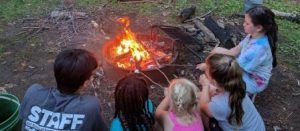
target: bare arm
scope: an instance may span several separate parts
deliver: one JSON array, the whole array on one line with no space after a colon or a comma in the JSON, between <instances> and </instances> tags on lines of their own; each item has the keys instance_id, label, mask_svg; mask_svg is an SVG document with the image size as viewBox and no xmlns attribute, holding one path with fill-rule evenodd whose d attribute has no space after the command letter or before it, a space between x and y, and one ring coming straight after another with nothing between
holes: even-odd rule
<instances>
[{"instance_id":1,"label":"bare arm","mask_svg":"<svg viewBox=\"0 0 300 131\"><path fill-rule=\"evenodd\" d=\"M158 121L160 125L163 125L164 117L165 116L167 115L169 107L170 99L169 95L168 97L167 95L158 106L155 113L155 116Z\"/></svg>"},{"instance_id":2,"label":"bare arm","mask_svg":"<svg viewBox=\"0 0 300 131\"><path fill-rule=\"evenodd\" d=\"M206 63L201 63L196 65L196 69L198 69L202 71L205 71L207 67Z\"/></svg>"},{"instance_id":3,"label":"bare arm","mask_svg":"<svg viewBox=\"0 0 300 131\"><path fill-rule=\"evenodd\" d=\"M228 49L230 50L221 47L217 47L212 50L211 53L224 54L232 56L236 56L240 53L241 49L240 45L235 46L234 48Z\"/></svg>"},{"instance_id":4,"label":"bare arm","mask_svg":"<svg viewBox=\"0 0 300 131\"><path fill-rule=\"evenodd\" d=\"M201 111L203 111L207 116L212 117L212 115L208 109L208 104L210 100L209 91L209 82L205 75L201 75L199 81L199 82L202 86L202 90L199 102L200 107Z\"/></svg>"}]
</instances>

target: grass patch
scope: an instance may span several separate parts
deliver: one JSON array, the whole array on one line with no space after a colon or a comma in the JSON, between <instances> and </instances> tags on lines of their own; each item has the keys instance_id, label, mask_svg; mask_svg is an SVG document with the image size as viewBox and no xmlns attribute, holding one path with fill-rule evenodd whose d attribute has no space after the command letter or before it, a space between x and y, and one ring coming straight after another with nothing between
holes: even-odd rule
<instances>
[{"instance_id":1,"label":"grass patch","mask_svg":"<svg viewBox=\"0 0 300 131\"><path fill-rule=\"evenodd\" d=\"M136 13L141 15L145 15L147 16L151 15L151 13L155 12L161 8L157 5L157 4L149 2L148 4L147 2L145 3L134 4L130 3L120 3L114 2L116 3L111 3L111 6L114 8L119 9L126 10L126 12Z\"/></svg>"},{"instance_id":2,"label":"grass patch","mask_svg":"<svg viewBox=\"0 0 300 131\"><path fill-rule=\"evenodd\" d=\"M265 2L265 5L270 8L280 11L287 12L296 12L300 13L300 4L298 3L295 2L297 1L285 0L269 0Z\"/></svg>"},{"instance_id":3,"label":"grass patch","mask_svg":"<svg viewBox=\"0 0 300 131\"><path fill-rule=\"evenodd\" d=\"M0 17L2 17L6 20L9 21L21 16L32 15L39 15L44 13L59 3L59 0L3 0L2 1L0 5Z\"/></svg>"},{"instance_id":4,"label":"grass patch","mask_svg":"<svg viewBox=\"0 0 300 131\"><path fill-rule=\"evenodd\" d=\"M278 44L279 49L279 53L280 52L289 56L299 56L300 54L300 40L299 35L300 37L300 25L289 21L278 19L277 18L277 23L279 27L279 37L282 37L282 41L281 39Z\"/></svg>"},{"instance_id":5,"label":"grass patch","mask_svg":"<svg viewBox=\"0 0 300 131\"><path fill-rule=\"evenodd\" d=\"M300 52L300 24L295 23L287 20L280 19L276 19L279 28L279 32L278 51L281 56L281 61L283 62L291 68L295 69L299 69L300 61L300 56L299 58ZM265 5L270 8L280 11L292 13L300 13L300 5L299 3L295 3L295 1L279 0L275 0L277 1L269 1L265 2Z\"/></svg>"},{"instance_id":6,"label":"grass patch","mask_svg":"<svg viewBox=\"0 0 300 131\"><path fill-rule=\"evenodd\" d=\"M213 13L214 15L223 16L228 16L233 14L242 12L244 3L243 1L229 0L177 0L174 8L172 5L171 9L165 9L164 6L166 6L167 2L160 4L149 2L142 3L138 4L126 3L120 3L115 0L76 0L76 7L91 8L98 7L98 6L109 3L110 7L117 9L121 9L127 12L132 12L148 16L152 13L161 13L162 10L167 10L171 11L171 15L168 16L168 21L172 23L176 23L176 16L181 9L188 7L192 5L196 5L196 15L198 16L203 14L211 10L216 7L218 7ZM1 0L0 5L0 18L4 18L4 20L12 20L18 17L23 17L28 15L32 16L42 14L60 4L61 4L61 0ZM292 56L299 58L300 53L300 25L286 20L276 19L279 27L279 37L280 41L278 43L279 49L279 53L288 58ZM264 2L264 5L268 7L279 11L290 12L300 12L300 4L294 1L280 0L269 0ZM3 52L3 45L0 45L0 53ZM300 59L296 61L300 63ZM29 43L35 43L34 41ZM2 32L1 28L0 32Z\"/></svg>"},{"instance_id":7,"label":"grass patch","mask_svg":"<svg viewBox=\"0 0 300 131\"><path fill-rule=\"evenodd\" d=\"M243 8L243 2L238 2L235 0L216 0L212 1L206 0L200 0L195 2L196 6L197 4L197 12L198 14L202 14L208 12L208 11L213 9L213 8L217 7L217 8L213 13L217 15L227 16L236 13L242 12Z\"/></svg>"},{"instance_id":8,"label":"grass patch","mask_svg":"<svg viewBox=\"0 0 300 131\"><path fill-rule=\"evenodd\" d=\"M96 7L102 4L105 4L109 1L105 0L76 0L76 5L80 7ZM113 0L112 2L111 0L111 3L115 3L116 1L117 0Z\"/></svg>"}]
</instances>

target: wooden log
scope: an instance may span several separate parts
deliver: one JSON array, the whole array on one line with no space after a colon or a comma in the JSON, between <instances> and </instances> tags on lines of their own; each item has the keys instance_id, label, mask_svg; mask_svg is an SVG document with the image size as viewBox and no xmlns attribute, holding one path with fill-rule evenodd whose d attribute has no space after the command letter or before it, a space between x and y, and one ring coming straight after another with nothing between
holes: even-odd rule
<instances>
[{"instance_id":1,"label":"wooden log","mask_svg":"<svg viewBox=\"0 0 300 131\"><path fill-rule=\"evenodd\" d=\"M214 33L215 37L219 39L221 43L220 46L225 48L229 49L235 46L232 40L229 32L228 32L224 29L220 27L217 23L211 16L207 16L206 18L205 16L204 25Z\"/></svg>"},{"instance_id":2,"label":"wooden log","mask_svg":"<svg viewBox=\"0 0 300 131\"><path fill-rule=\"evenodd\" d=\"M205 39L207 43L208 42L214 42L219 43L219 41L215 36L212 31L207 28L199 19L194 19L193 22L194 23L196 28L201 30L205 35L207 39Z\"/></svg>"},{"instance_id":3,"label":"wooden log","mask_svg":"<svg viewBox=\"0 0 300 131\"><path fill-rule=\"evenodd\" d=\"M283 18L288 20L293 21L297 23L300 23L300 13L296 14L292 13L288 13L279 11L272 9L272 12L278 17Z\"/></svg>"},{"instance_id":4,"label":"wooden log","mask_svg":"<svg viewBox=\"0 0 300 131\"><path fill-rule=\"evenodd\" d=\"M74 17L77 18L86 18L87 16L87 14L83 12L77 12L61 11L52 11L50 15L51 18L61 18L70 19Z\"/></svg>"},{"instance_id":5,"label":"wooden log","mask_svg":"<svg viewBox=\"0 0 300 131\"><path fill-rule=\"evenodd\" d=\"M194 15L196 8L196 6L191 6L191 7L183 9L180 13L179 17L181 22L184 23L185 20L190 19L192 15Z\"/></svg>"},{"instance_id":6,"label":"wooden log","mask_svg":"<svg viewBox=\"0 0 300 131\"><path fill-rule=\"evenodd\" d=\"M191 22L195 20L196 19L200 20L204 18L205 17L210 14L218 8L216 7L206 13L200 16L197 16L191 19L186 20L183 22Z\"/></svg>"}]
</instances>

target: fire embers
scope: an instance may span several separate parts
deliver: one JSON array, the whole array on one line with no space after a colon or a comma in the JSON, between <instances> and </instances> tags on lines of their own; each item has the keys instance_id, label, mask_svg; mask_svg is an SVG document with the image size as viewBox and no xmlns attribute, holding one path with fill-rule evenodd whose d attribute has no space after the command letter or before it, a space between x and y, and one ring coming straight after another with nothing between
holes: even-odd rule
<instances>
[{"instance_id":1,"label":"fire embers","mask_svg":"<svg viewBox=\"0 0 300 131\"><path fill-rule=\"evenodd\" d=\"M129 17L122 17L117 20L123 27L122 31L112 40L104 44L103 50L103 54L107 61L111 64L120 68L127 70L132 70L136 69L143 70L147 70L155 68L159 68L164 65L172 62L174 54L173 51L173 44L172 40L165 38L160 37L156 34L152 35L137 35L129 28L130 22Z\"/></svg>"},{"instance_id":2,"label":"fire embers","mask_svg":"<svg viewBox=\"0 0 300 131\"><path fill-rule=\"evenodd\" d=\"M124 25L124 29L121 38L122 38L120 43L119 46L117 46L116 50L115 50L118 56L129 54L130 54L132 58L131 61L133 60L135 62L146 61L150 59L150 55L149 54L145 49L142 44L138 43L137 38L136 40L136 35L130 30L129 26L130 22L128 17L118 18L118 22ZM122 66L122 63L117 63L118 65Z\"/></svg>"}]
</instances>

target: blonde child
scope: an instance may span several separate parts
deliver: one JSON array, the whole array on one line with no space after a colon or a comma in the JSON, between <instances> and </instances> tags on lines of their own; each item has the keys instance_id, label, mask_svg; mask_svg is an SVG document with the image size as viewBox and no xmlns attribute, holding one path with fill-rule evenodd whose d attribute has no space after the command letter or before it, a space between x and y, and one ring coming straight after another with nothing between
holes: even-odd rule
<instances>
[{"instance_id":1,"label":"blonde child","mask_svg":"<svg viewBox=\"0 0 300 131\"><path fill-rule=\"evenodd\" d=\"M169 87L168 92L166 96L157 108L155 115L159 122L162 124L165 131L203 131L204 129L202 123L202 121L200 115L200 111L197 107L197 93L198 89L195 84L188 80L183 78L181 79L176 79L172 81Z\"/></svg>"}]
</instances>

